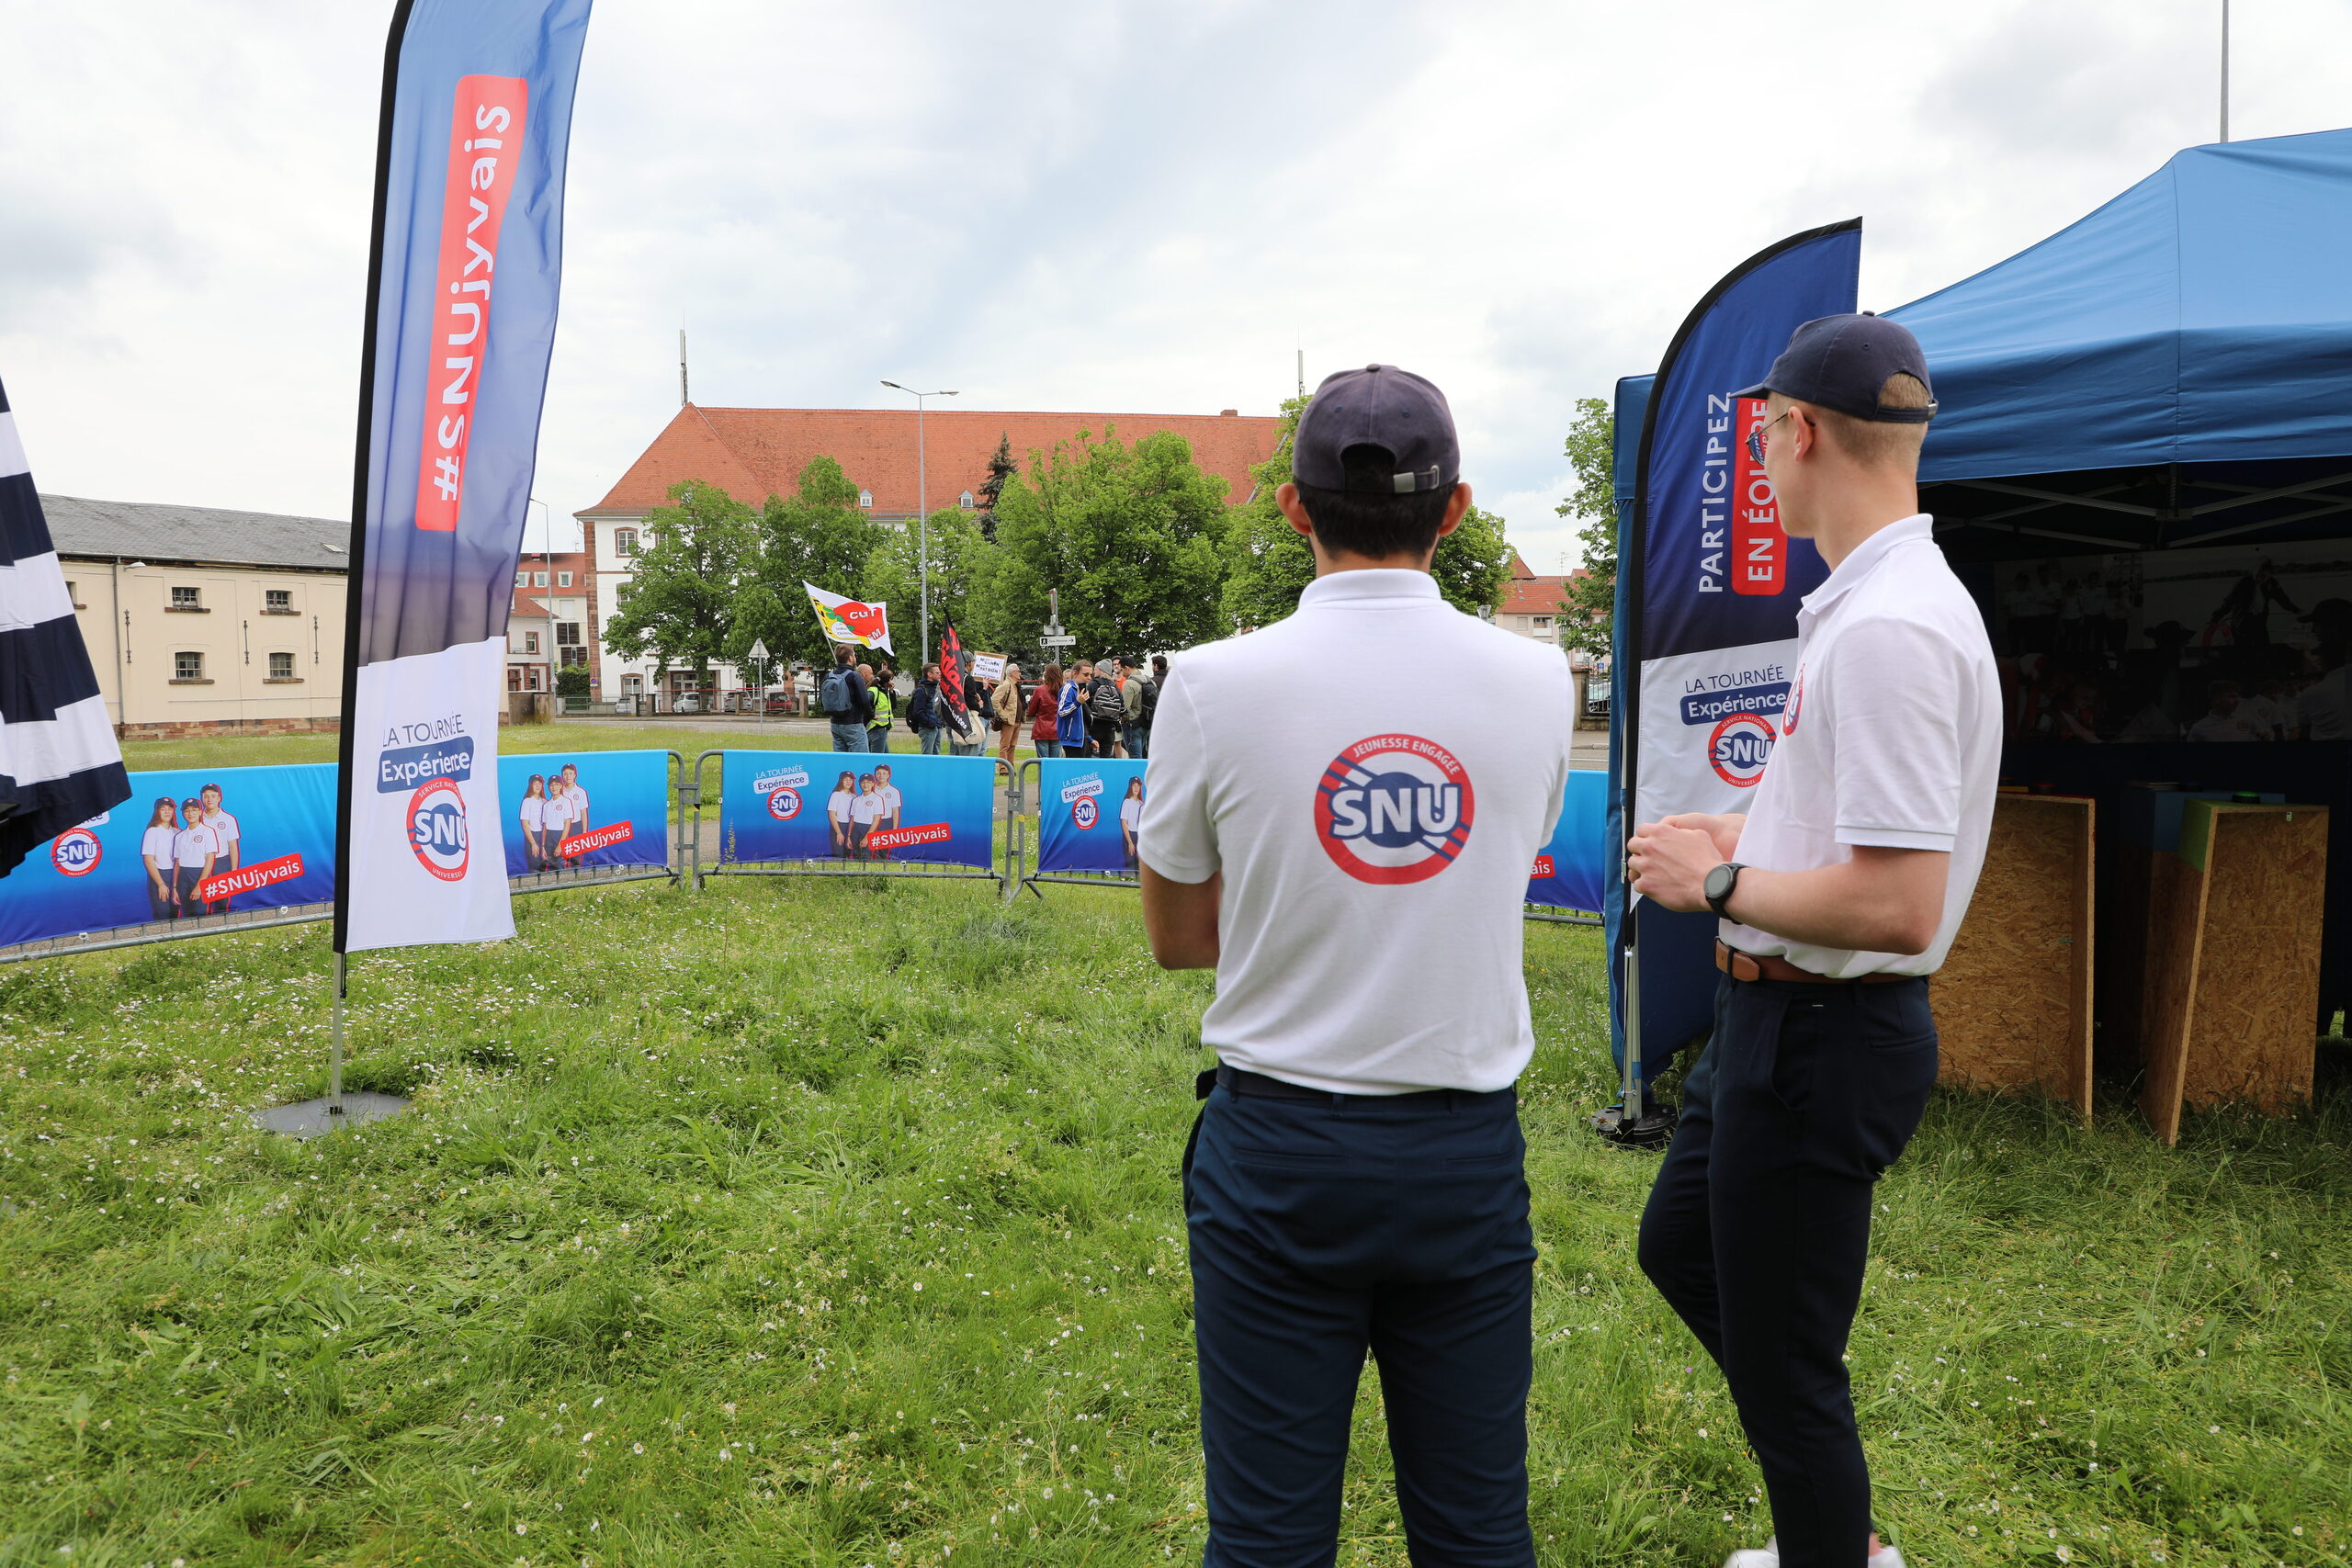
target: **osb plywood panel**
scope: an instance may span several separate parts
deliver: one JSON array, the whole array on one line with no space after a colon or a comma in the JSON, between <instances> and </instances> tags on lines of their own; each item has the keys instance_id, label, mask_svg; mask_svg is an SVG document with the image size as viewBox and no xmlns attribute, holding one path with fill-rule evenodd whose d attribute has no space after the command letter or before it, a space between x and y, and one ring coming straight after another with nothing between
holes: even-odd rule
<instances>
[{"instance_id":1,"label":"osb plywood panel","mask_svg":"<svg viewBox=\"0 0 2352 1568\"><path fill-rule=\"evenodd\" d=\"M2182 1080L2183 1101L2193 1107L2245 1102L2274 1115L2289 1113L2309 1100L2312 1087L2328 818L2324 808L2271 808L2258 812L2234 810L2216 813L2192 1026Z\"/></svg>"},{"instance_id":2,"label":"osb plywood panel","mask_svg":"<svg viewBox=\"0 0 2352 1568\"><path fill-rule=\"evenodd\" d=\"M2168 1145L2177 1142L2181 1106L2181 1088L2199 934L2203 929L2207 881L2204 870L2170 854L2157 853L2153 863L2150 908L2154 931L2146 954L2147 987L2143 1035L2146 1071L2142 1089L2142 1106L2158 1137Z\"/></svg>"},{"instance_id":3,"label":"osb plywood panel","mask_svg":"<svg viewBox=\"0 0 2352 1568\"><path fill-rule=\"evenodd\" d=\"M2163 1141L2177 1142L2182 1107L2245 1103L2276 1115L2293 1111L2308 1100L2312 1085L2327 828L2324 807L2216 805L2201 840L2187 831L2162 904L2165 940L2150 960L2159 965L2143 1107Z\"/></svg>"},{"instance_id":4,"label":"osb plywood panel","mask_svg":"<svg viewBox=\"0 0 2352 1568\"><path fill-rule=\"evenodd\" d=\"M1985 860L1967 916L1932 990L1944 1082L2004 1093L2034 1090L2074 1104L2087 1120L2091 1108L2092 894L2094 873L2093 802L2076 797L2007 795L1998 797Z\"/></svg>"}]
</instances>

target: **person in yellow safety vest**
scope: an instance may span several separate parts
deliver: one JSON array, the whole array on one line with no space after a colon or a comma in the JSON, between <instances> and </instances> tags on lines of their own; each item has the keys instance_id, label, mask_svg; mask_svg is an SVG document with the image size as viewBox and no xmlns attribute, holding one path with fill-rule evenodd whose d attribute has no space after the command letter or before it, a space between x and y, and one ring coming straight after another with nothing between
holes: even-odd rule
<instances>
[{"instance_id":1,"label":"person in yellow safety vest","mask_svg":"<svg viewBox=\"0 0 2352 1568\"><path fill-rule=\"evenodd\" d=\"M869 688L873 707L868 722L868 752L889 752L888 736L894 715L894 695L891 684L893 673L886 663L880 674L870 681Z\"/></svg>"}]
</instances>

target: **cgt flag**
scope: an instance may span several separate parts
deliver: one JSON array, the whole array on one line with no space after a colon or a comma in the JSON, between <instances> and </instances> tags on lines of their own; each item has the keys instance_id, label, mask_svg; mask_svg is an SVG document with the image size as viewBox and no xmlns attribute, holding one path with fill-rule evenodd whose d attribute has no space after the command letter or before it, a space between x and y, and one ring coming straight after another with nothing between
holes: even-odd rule
<instances>
[{"instance_id":1,"label":"cgt flag","mask_svg":"<svg viewBox=\"0 0 2352 1568\"><path fill-rule=\"evenodd\" d=\"M1651 384L1640 427L1632 514L1622 534L1611 766L1619 784L1611 841L1623 843L1623 826L1678 812L1741 813L1766 764L1790 691L1800 600L1827 575L1813 546L1782 534L1770 485L1747 455L1745 436L1763 423L1763 402L1730 395L1761 376L1804 321L1855 310L1860 230L1860 219L1799 233L1751 257L1717 284L1682 323ZM1608 908L1620 1049L1627 1018L1638 1017L1642 1061L1655 1077L1681 1044L1707 1029L1713 994L1713 918L1637 906L1623 888L1622 854L1611 855Z\"/></svg>"},{"instance_id":2,"label":"cgt flag","mask_svg":"<svg viewBox=\"0 0 2352 1568\"><path fill-rule=\"evenodd\" d=\"M506 629L558 307L565 155L589 0L401 0L388 42L362 367L338 818L335 952L508 937L514 929L501 837L495 754Z\"/></svg>"},{"instance_id":3,"label":"cgt flag","mask_svg":"<svg viewBox=\"0 0 2352 1568\"><path fill-rule=\"evenodd\" d=\"M867 604L831 593L804 581L804 585L828 641L878 649L893 653L885 604Z\"/></svg>"}]
</instances>

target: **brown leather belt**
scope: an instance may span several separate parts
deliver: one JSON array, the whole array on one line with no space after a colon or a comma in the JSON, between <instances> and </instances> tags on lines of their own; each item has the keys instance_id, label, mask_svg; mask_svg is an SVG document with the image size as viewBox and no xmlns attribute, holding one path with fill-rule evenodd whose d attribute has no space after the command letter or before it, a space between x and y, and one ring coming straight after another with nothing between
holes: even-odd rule
<instances>
[{"instance_id":1,"label":"brown leather belt","mask_svg":"<svg viewBox=\"0 0 2352 1568\"><path fill-rule=\"evenodd\" d=\"M1845 978L1824 976L1797 966L1780 957L1747 953L1718 940L1715 943L1715 967L1735 979L1745 982L1767 980L1789 983L1828 985L1879 984L1922 978L1910 975L1874 973Z\"/></svg>"}]
</instances>

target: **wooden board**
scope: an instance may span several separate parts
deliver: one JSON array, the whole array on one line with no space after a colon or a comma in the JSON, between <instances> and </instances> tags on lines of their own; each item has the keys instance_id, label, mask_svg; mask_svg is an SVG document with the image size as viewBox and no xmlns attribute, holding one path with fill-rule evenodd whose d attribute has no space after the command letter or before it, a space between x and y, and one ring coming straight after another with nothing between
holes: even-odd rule
<instances>
[{"instance_id":1,"label":"wooden board","mask_svg":"<svg viewBox=\"0 0 2352 1568\"><path fill-rule=\"evenodd\" d=\"M2179 853L2159 868L2154 913L2164 921L2163 940L2153 949L2148 1070L2142 1103L2160 1139L2177 1143L2182 1109L2243 1102L2272 1114L2290 1113L2310 1099L2312 1084L2328 821L2324 807L2192 801L2185 813Z\"/></svg>"},{"instance_id":2,"label":"wooden board","mask_svg":"<svg viewBox=\"0 0 2352 1568\"><path fill-rule=\"evenodd\" d=\"M2005 795L1997 798L1986 857L1969 911L1932 988L1943 1081L1970 1089L2005 1092L2036 1091L2074 1105L2086 1122L2091 1114L2094 802L2080 797Z\"/></svg>"}]
</instances>

